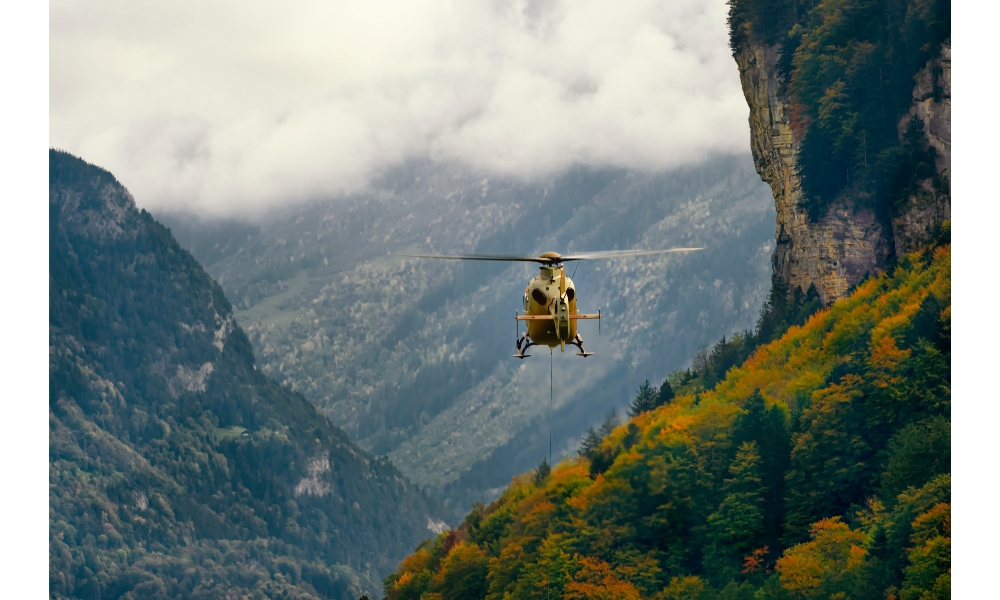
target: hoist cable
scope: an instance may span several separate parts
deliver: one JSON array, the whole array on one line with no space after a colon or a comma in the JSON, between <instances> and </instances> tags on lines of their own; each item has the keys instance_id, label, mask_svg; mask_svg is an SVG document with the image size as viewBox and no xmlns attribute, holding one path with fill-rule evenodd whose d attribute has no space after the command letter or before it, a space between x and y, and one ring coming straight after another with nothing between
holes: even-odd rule
<instances>
[{"instance_id":1,"label":"hoist cable","mask_svg":"<svg viewBox=\"0 0 1000 600\"><path fill-rule=\"evenodd\" d=\"M550 396L549 419L549 456L548 460L549 466L549 475L551 476L553 467L552 460L552 418L553 396L553 348L550 346ZM552 566L550 562L549 569L549 573L546 579L546 598L549 599L549 582L551 578L551 570ZM547 538L551 538L551 522L552 510L550 510L548 516Z\"/></svg>"}]
</instances>

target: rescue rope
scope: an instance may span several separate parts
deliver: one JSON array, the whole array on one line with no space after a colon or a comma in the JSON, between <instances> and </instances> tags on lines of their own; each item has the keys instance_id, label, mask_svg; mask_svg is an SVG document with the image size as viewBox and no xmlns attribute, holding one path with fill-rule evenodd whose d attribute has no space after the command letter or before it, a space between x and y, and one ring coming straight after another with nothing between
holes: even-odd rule
<instances>
[{"instance_id":1,"label":"rescue rope","mask_svg":"<svg viewBox=\"0 0 1000 600\"><path fill-rule=\"evenodd\" d=\"M553 348L550 346L550 396L549 419L549 456L548 460L549 466L549 476L551 476L553 467L552 460L552 418L553 396ZM551 570L552 566L550 562L549 569L549 574L546 580L546 598L549 599L549 587L551 576ZM550 510L548 516L547 537L551 539L551 521L552 511Z\"/></svg>"}]
</instances>

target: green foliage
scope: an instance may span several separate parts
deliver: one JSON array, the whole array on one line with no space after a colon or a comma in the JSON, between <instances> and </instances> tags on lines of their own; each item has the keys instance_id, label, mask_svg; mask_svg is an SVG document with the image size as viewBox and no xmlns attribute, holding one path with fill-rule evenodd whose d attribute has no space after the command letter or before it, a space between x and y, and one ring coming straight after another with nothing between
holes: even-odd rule
<instances>
[{"instance_id":1,"label":"green foliage","mask_svg":"<svg viewBox=\"0 0 1000 600\"><path fill-rule=\"evenodd\" d=\"M597 432L592 427L588 428L581 442L578 452L578 456L587 458L590 463L590 469L591 477L595 477L611 466L617 453L617 448L602 444L603 440L613 431L618 424L618 415L616 409L612 408L605 416Z\"/></svg>"},{"instance_id":2,"label":"green foliage","mask_svg":"<svg viewBox=\"0 0 1000 600\"><path fill-rule=\"evenodd\" d=\"M754 39L767 44L772 44L784 39L788 31L798 21L800 10L804 12L801 0L729 0L730 11L728 18L731 47L735 53L746 44L748 36L752 35Z\"/></svg>"},{"instance_id":3,"label":"green foliage","mask_svg":"<svg viewBox=\"0 0 1000 600\"><path fill-rule=\"evenodd\" d=\"M918 486L929 476L950 473L951 457L951 425L949 419L939 415L923 421L909 424L895 433L889 441L886 452L888 456L885 470L881 476L881 498L893 499L909 488Z\"/></svg>"},{"instance_id":4,"label":"green foliage","mask_svg":"<svg viewBox=\"0 0 1000 600\"><path fill-rule=\"evenodd\" d=\"M449 513L415 489L387 462L365 453L298 394L276 384L254 366L253 351L221 289L148 213L137 211L128 194L109 173L62 152L50 151L49 387L50 591L53 597L218 597L237 593L246 597L355 598L363 590L377 590L377 580L426 534L427 518L447 518Z\"/></svg>"},{"instance_id":5,"label":"green foliage","mask_svg":"<svg viewBox=\"0 0 1000 600\"><path fill-rule=\"evenodd\" d=\"M717 511L708 517L708 522L711 529L711 536L715 542L737 552L742 556L755 548L763 531L763 493L765 489L761 483L760 472L761 458L755 442L743 442L738 449L736 456L729 468L731 478L725 480L721 491L725 496Z\"/></svg>"},{"instance_id":6,"label":"green foliage","mask_svg":"<svg viewBox=\"0 0 1000 600\"><path fill-rule=\"evenodd\" d=\"M785 412L775 403L768 407L758 388L742 407L745 412L737 417L734 423L732 438L734 446L752 442L759 448L761 457L761 481L763 485L763 529L760 545L775 549L779 548L783 525L785 496L785 478L790 466L791 452L791 441Z\"/></svg>"},{"instance_id":7,"label":"green foliage","mask_svg":"<svg viewBox=\"0 0 1000 600\"><path fill-rule=\"evenodd\" d=\"M909 565L905 569L906 577L900 596L902 600L943 600L951 597L951 520L950 505L946 503L938 503L917 518L913 523L913 532L911 536L913 547L908 553Z\"/></svg>"}]
</instances>

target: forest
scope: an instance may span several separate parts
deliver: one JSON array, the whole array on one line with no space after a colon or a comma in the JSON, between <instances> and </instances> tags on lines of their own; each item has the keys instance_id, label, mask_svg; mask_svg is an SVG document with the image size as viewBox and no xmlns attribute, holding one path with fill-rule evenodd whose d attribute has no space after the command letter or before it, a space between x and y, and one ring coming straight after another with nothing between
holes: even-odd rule
<instances>
[{"instance_id":1,"label":"forest","mask_svg":"<svg viewBox=\"0 0 1000 600\"><path fill-rule=\"evenodd\" d=\"M588 431L577 457L516 477L494 503L476 506L459 528L424 542L384 581L388 599L513 598L803 599L822 598L922 599L950 597L950 320L951 306L950 243L947 226L937 241L922 251L902 257L891 271L865 280L846 298L825 309L810 305L808 294L774 290L755 331L720 343L691 369L676 372L658 387L644 383L634 399L627 424ZM747 359L727 368L732 357L753 346Z\"/></svg>"},{"instance_id":2,"label":"forest","mask_svg":"<svg viewBox=\"0 0 1000 600\"><path fill-rule=\"evenodd\" d=\"M429 534L428 524L454 519L449 511L411 485L388 461L365 453L298 393L276 384L256 368L252 349L220 287L149 213L137 210L129 194L110 173L55 149L50 154L49 375L49 589L52 598L356 598L362 592L377 593L380 579L417 543Z\"/></svg>"},{"instance_id":3,"label":"forest","mask_svg":"<svg viewBox=\"0 0 1000 600\"><path fill-rule=\"evenodd\" d=\"M813 221L832 203L847 200L877 209L883 215L892 217L921 180L931 179L939 193L947 193L947 184L934 176L935 149L926 145L921 131L912 123L901 123L913 102L914 76L941 53L942 46L951 46L951 0L730 0L729 22L733 52L750 43L776 44L782 49L778 63L779 94L787 100L799 149L798 166L802 178L803 200ZM941 95L940 88L934 87L932 94Z\"/></svg>"}]
</instances>

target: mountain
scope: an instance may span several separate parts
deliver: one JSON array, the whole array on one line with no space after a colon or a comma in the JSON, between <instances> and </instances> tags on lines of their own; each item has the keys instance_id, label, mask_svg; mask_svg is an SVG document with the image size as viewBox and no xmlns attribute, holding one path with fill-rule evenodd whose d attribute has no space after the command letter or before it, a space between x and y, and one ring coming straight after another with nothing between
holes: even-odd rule
<instances>
[{"instance_id":1,"label":"mountain","mask_svg":"<svg viewBox=\"0 0 1000 600\"><path fill-rule=\"evenodd\" d=\"M495 502L476 506L459 528L420 545L384 583L389 600L425 598L565 598L674 599L951 598L951 459L950 386L951 246L946 240L902 257L890 272L866 280L852 293L760 348L712 389L695 392L682 381L666 404L638 414L583 450L578 457L516 477ZM785 318L768 308L762 321Z\"/></svg>"},{"instance_id":2,"label":"mountain","mask_svg":"<svg viewBox=\"0 0 1000 600\"><path fill-rule=\"evenodd\" d=\"M580 329L593 358L556 353L552 442L555 453L572 453L583 431L615 407L624 408L642 379L658 382L706 345L753 325L768 289L774 218L768 187L760 182L749 156L722 156L701 164L660 173L578 168L537 183L485 176L458 166L415 162L388 171L365 192L275 212L258 224L201 221L188 215L160 215L235 301L235 318L247 331L264 372L300 392L369 451L387 456L402 472L464 513L475 499L494 499L514 474L532 468L548 454L548 370L542 351L521 363L514 359L514 311L520 307L523 286L537 271L535 266L406 259L396 254L501 253L704 246L698 253L579 263L566 272L576 282L581 310L605 314L601 330L591 322Z\"/></svg>"},{"instance_id":3,"label":"mountain","mask_svg":"<svg viewBox=\"0 0 1000 600\"><path fill-rule=\"evenodd\" d=\"M757 171L774 192L778 223L773 266L775 275L803 291L814 285L825 304L842 297L867 275L883 272L899 257L933 240L951 212L951 84L950 0L909 0L890 2L777 0L732 0L730 13L731 43L750 113L751 146Z\"/></svg>"},{"instance_id":4,"label":"mountain","mask_svg":"<svg viewBox=\"0 0 1000 600\"><path fill-rule=\"evenodd\" d=\"M363 450L300 395L276 383L256 366L252 347L222 289L149 213L137 210L132 197L109 172L54 149L50 153L49 233L50 355L50 594L56 598L219 598L356 598L361 592L378 593L380 579L420 540L444 529L453 514L415 488L390 463Z\"/></svg>"}]
</instances>

